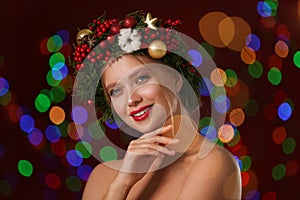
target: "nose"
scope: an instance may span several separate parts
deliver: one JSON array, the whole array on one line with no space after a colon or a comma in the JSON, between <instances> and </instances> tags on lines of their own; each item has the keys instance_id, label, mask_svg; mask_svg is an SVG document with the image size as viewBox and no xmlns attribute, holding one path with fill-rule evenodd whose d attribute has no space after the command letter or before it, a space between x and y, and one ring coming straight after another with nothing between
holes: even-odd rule
<instances>
[{"instance_id":1,"label":"nose","mask_svg":"<svg viewBox=\"0 0 300 200\"><path fill-rule=\"evenodd\" d=\"M133 107L138 105L143 99L142 96L137 93L137 91L133 91L131 95L129 95L128 104L129 107Z\"/></svg>"}]
</instances>

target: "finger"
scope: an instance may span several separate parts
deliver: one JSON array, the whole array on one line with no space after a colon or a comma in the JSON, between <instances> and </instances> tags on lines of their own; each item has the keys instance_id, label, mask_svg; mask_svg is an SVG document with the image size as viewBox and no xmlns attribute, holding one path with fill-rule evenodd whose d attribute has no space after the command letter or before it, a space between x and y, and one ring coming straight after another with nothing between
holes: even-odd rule
<instances>
[{"instance_id":1,"label":"finger","mask_svg":"<svg viewBox=\"0 0 300 200\"><path fill-rule=\"evenodd\" d=\"M141 138L147 138L152 137L159 134L162 134L172 129L170 128L173 126L169 125L166 125L168 126L165 126L161 128L155 130L151 132L147 133L140 137Z\"/></svg>"},{"instance_id":2,"label":"finger","mask_svg":"<svg viewBox=\"0 0 300 200\"><path fill-rule=\"evenodd\" d=\"M175 151L173 150L171 150L158 144L152 144L145 143L137 145L131 147L129 151L132 153L136 153L142 155L149 155L153 152L159 152L168 155L172 156L175 155Z\"/></svg>"},{"instance_id":3,"label":"finger","mask_svg":"<svg viewBox=\"0 0 300 200\"><path fill-rule=\"evenodd\" d=\"M179 143L179 139L173 138L175 139L171 138L162 136L155 136L150 138L144 139L140 142L147 143L157 143L165 146L166 145L171 144L175 144Z\"/></svg>"}]
</instances>

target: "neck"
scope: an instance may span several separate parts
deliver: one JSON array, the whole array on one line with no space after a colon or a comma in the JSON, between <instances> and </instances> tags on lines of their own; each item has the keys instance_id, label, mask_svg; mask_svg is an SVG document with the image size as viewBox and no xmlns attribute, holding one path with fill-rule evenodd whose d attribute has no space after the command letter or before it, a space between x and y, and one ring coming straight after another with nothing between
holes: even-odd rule
<instances>
[{"instance_id":1,"label":"neck","mask_svg":"<svg viewBox=\"0 0 300 200\"><path fill-rule=\"evenodd\" d=\"M167 147L179 153L183 153L185 157L186 156L193 155L199 152L201 145L203 139L200 136L197 129L197 124L187 115L175 115L171 117L166 121L165 125L167 125L171 124L172 126L172 130L163 135L172 138L176 138L180 140L179 144L174 145L170 145Z\"/></svg>"}]
</instances>

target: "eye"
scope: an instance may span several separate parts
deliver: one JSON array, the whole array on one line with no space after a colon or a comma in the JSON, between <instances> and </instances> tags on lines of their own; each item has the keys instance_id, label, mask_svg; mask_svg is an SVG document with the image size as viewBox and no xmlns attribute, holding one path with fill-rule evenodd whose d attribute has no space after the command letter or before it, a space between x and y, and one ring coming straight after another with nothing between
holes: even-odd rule
<instances>
[{"instance_id":1,"label":"eye","mask_svg":"<svg viewBox=\"0 0 300 200\"><path fill-rule=\"evenodd\" d=\"M121 93L122 89L120 88L114 88L110 90L109 93L110 96L115 96Z\"/></svg>"},{"instance_id":2,"label":"eye","mask_svg":"<svg viewBox=\"0 0 300 200\"><path fill-rule=\"evenodd\" d=\"M150 76L148 75L141 75L137 77L136 82L137 84L147 82L145 81L149 80Z\"/></svg>"}]
</instances>

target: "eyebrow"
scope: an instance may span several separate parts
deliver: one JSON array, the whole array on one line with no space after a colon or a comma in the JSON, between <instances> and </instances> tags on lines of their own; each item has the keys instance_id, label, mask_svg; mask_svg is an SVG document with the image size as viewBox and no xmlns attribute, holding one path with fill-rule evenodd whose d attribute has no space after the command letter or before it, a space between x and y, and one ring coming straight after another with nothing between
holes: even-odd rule
<instances>
[{"instance_id":1,"label":"eyebrow","mask_svg":"<svg viewBox=\"0 0 300 200\"><path fill-rule=\"evenodd\" d=\"M114 82L115 83L110 83L106 88L107 92L108 91L112 88L115 87L116 83Z\"/></svg>"},{"instance_id":2,"label":"eyebrow","mask_svg":"<svg viewBox=\"0 0 300 200\"><path fill-rule=\"evenodd\" d=\"M148 68L141 68L136 70L127 77L130 79L131 79L136 76L140 73L148 72L149 70L146 69ZM106 88L107 91L109 91L109 90L117 85L117 82L113 82L113 83L108 84Z\"/></svg>"}]
</instances>

